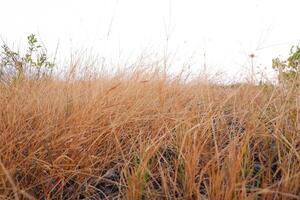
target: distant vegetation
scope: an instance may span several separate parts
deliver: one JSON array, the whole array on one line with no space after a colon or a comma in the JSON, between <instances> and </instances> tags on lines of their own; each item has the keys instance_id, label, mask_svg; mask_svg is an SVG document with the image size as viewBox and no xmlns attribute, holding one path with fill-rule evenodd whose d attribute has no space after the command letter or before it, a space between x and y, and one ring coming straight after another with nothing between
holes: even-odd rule
<instances>
[{"instance_id":1,"label":"distant vegetation","mask_svg":"<svg viewBox=\"0 0 300 200\"><path fill-rule=\"evenodd\" d=\"M23 56L20 52L12 50L6 43L1 46L0 61L0 81L5 82L14 82L22 79L26 76L27 78L40 79L43 77L51 75L52 70L55 65L53 58L52 61L47 53L46 48L41 45L38 41L36 35L32 34L27 37L28 46ZM290 55L286 60L282 60L278 58L274 58L272 61L272 68L278 72L278 81L281 83L289 83L294 82L298 79L299 75L300 67L300 48L297 46L293 46L290 51ZM252 58L255 56L251 53L250 57Z\"/></svg>"},{"instance_id":2,"label":"distant vegetation","mask_svg":"<svg viewBox=\"0 0 300 200\"><path fill-rule=\"evenodd\" d=\"M170 77L162 69L166 65L158 62L150 67L140 66L140 59L129 71L118 71L109 76L102 75L95 78L91 72L79 72L85 75L80 80L70 77L59 79L50 73L55 65L43 48L32 34L28 39L28 48L25 54L14 51L6 45L2 45L0 88L0 199L126 199L130 200L151 199L225 199L300 199L300 103L299 92L293 83L298 81L299 48L293 51L286 61L275 59L272 66L277 70L281 70L284 83L270 85L238 84L232 86L218 85L198 79L188 79L182 74ZM77 65L69 65L72 70Z\"/></svg>"}]
</instances>

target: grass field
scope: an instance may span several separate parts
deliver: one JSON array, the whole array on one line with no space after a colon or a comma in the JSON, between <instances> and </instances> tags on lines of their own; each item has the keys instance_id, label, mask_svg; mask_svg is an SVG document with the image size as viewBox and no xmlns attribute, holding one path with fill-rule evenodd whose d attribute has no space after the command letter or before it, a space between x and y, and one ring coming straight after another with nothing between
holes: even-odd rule
<instances>
[{"instance_id":1,"label":"grass field","mask_svg":"<svg viewBox=\"0 0 300 200\"><path fill-rule=\"evenodd\" d=\"M126 199L130 200L147 199L271 199L300 199L300 108L295 88L270 85L259 86L248 84L225 86L194 80L185 81L181 76L171 78L156 70L144 72L135 69L131 72L118 74L114 76L91 79L84 77L80 80L62 80L48 79L35 81L25 80L10 86L0 84L0 199Z\"/></svg>"}]
</instances>

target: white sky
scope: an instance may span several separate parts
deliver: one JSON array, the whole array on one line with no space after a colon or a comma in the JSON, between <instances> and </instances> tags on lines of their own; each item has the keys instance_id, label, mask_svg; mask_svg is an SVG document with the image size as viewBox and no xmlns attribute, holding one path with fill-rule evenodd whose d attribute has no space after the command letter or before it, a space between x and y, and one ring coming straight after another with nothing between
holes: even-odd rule
<instances>
[{"instance_id":1,"label":"white sky","mask_svg":"<svg viewBox=\"0 0 300 200\"><path fill-rule=\"evenodd\" d=\"M23 43L27 35L35 32L43 40L48 50L54 52L59 40L59 54L61 58L69 58L71 50L92 48L94 53L107 58L132 58L138 55L146 48L153 52L162 53L166 43L166 34L170 33L169 52L173 53L177 52L178 58L187 59L193 55L193 68L197 70L203 65L203 53L206 52L206 60L208 67L224 71L231 75L235 75L249 66L249 53L256 54L255 65L265 67L271 71L271 59L279 55L286 56L291 46L299 44L300 38L299 14L300 0L84 0L0 0L1 11L0 16L0 36L10 44L18 45Z\"/></svg>"}]
</instances>

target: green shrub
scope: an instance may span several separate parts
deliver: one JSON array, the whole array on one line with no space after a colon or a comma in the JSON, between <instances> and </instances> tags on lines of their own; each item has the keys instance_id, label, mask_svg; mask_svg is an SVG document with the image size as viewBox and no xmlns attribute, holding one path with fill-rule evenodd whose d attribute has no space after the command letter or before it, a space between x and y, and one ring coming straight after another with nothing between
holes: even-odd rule
<instances>
[{"instance_id":1,"label":"green shrub","mask_svg":"<svg viewBox=\"0 0 300 200\"><path fill-rule=\"evenodd\" d=\"M24 55L9 48L7 44L3 44L1 47L2 51L0 55L0 81L7 83L19 81L25 78L36 79L40 79L51 73L54 66L54 62L50 60L47 54L46 50L38 41L35 35L32 34L27 37L28 46Z\"/></svg>"},{"instance_id":2,"label":"green shrub","mask_svg":"<svg viewBox=\"0 0 300 200\"><path fill-rule=\"evenodd\" d=\"M297 79L299 75L300 55L300 49L298 46L296 47L293 46L290 51L290 53L288 59L283 61L278 58L273 59L272 62L272 67L277 71L279 71L279 78L278 76L279 82L288 83L290 83Z\"/></svg>"}]
</instances>

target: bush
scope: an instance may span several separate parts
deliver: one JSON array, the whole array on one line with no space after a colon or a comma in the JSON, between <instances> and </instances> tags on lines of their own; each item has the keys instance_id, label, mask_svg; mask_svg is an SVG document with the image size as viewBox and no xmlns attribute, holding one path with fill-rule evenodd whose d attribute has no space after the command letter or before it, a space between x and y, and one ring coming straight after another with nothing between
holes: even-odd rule
<instances>
[{"instance_id":1,"label":"bush","mask_svg":"<svg viewBox=\"0 0 300 200\"><path fill-rule=\"evenodd\" d=\"M0 55L0 81L5 83L9 83L19 81L25 78L36 79L40 79L48 75L52 72L52 68L54 67L54 62L49 59L46 49L39 43L35 35L32 34L27 37L28 47L24 56L19 52L14 51L5 44L2 45L2 51Z\"/></svg>"},{"instance_id":2,"label":"bush","mask_svg":"<svg viewBox=\"0 0 300 200\"><path fill-rule=\"evenodd\" d=\"M293 46L290 51L290 54L287 60L283 60L283 61L278 58L273 59L272 62L272 67L277 71L279 71L279 76L278 78L280 83L289 83L293 82L297 79L299 75L300 55L300 49L298 46L296 47Z\"/></svg>"}]
</instances>

